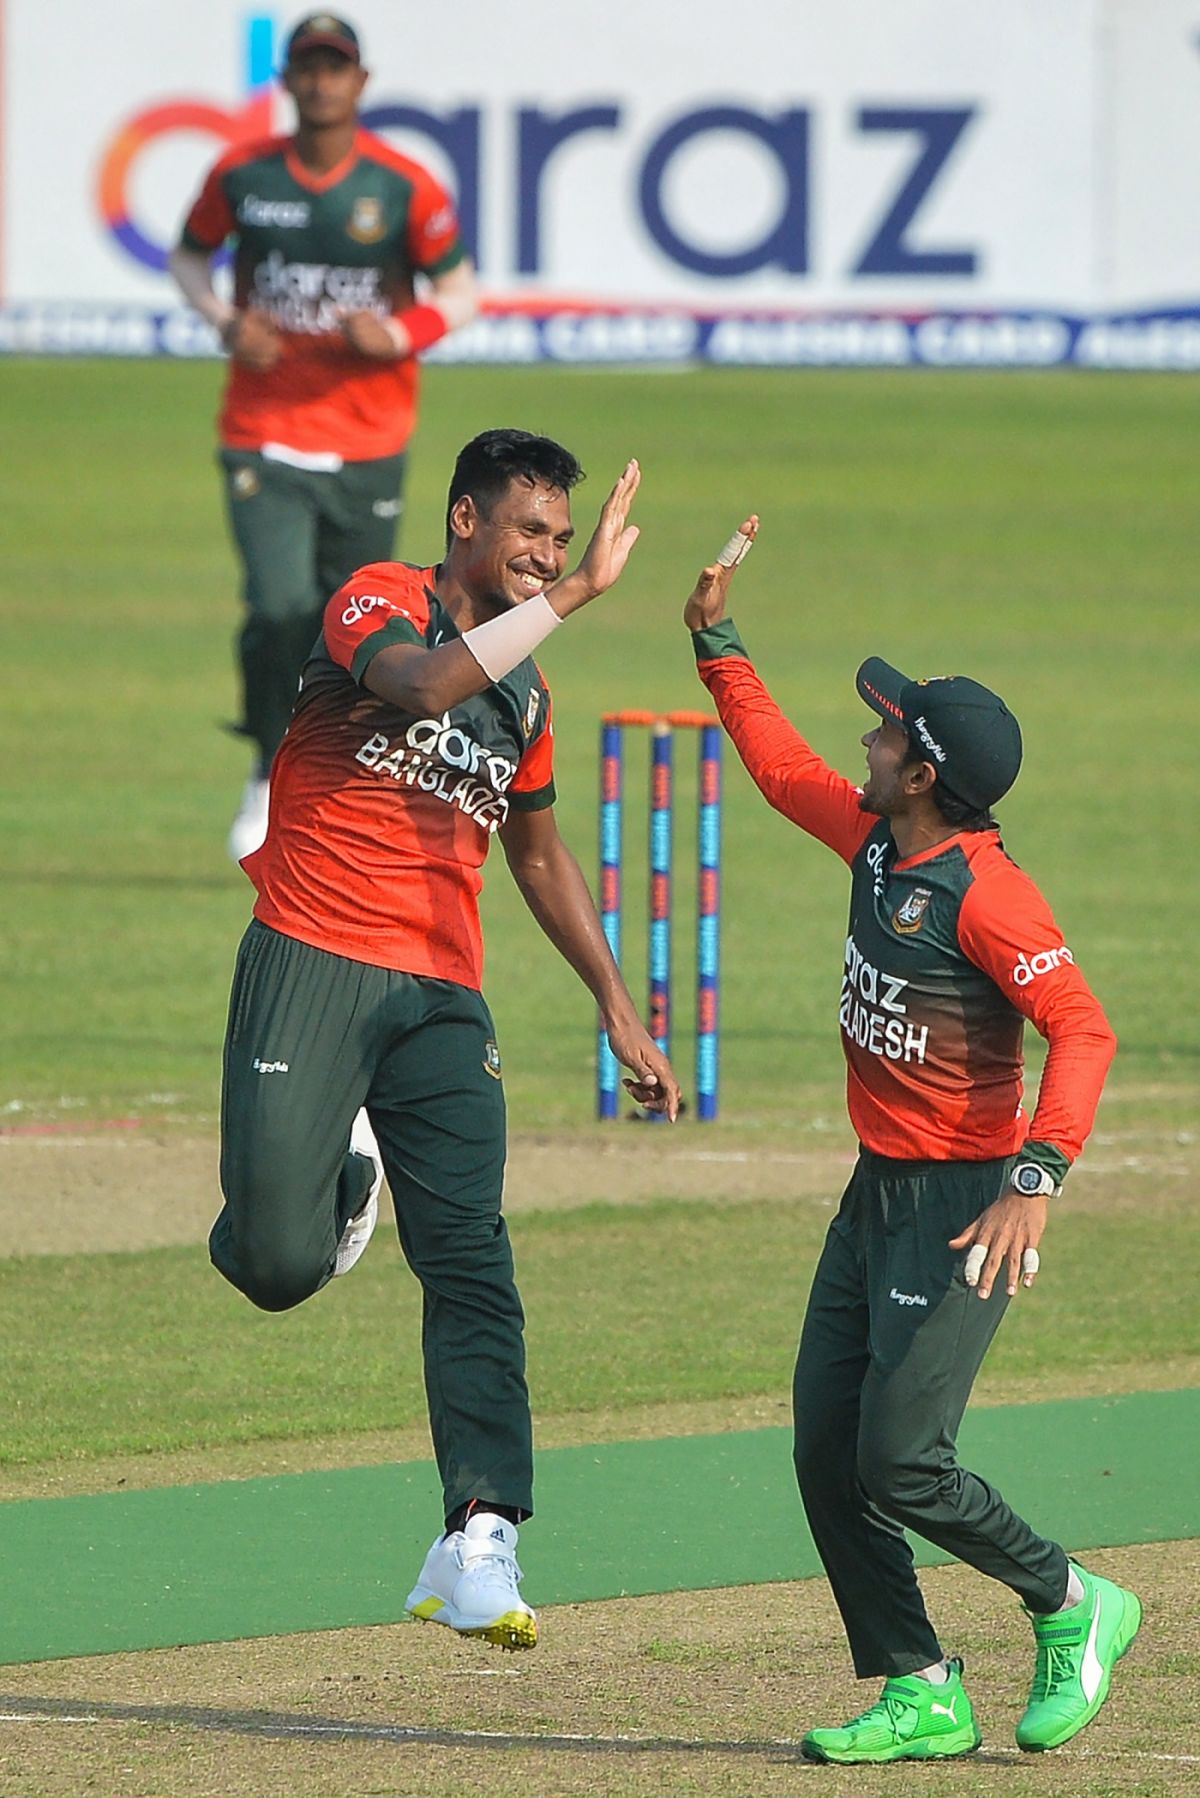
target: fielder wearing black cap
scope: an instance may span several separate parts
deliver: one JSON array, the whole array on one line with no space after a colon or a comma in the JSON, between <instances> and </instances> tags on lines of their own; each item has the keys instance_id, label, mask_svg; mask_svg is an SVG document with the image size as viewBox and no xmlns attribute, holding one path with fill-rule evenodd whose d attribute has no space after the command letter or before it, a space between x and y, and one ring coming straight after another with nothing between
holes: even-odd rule
<instances>
[{"instance_id":1,"label":"fielder wearing black cap","mask_svg":"<svg viewBox=\"0 0 1200 1798\"><path fill-rule=\"evenodd\" d=\"M357 32L346 20L329 13L316 13L306 17L296 25L287 39L284 58L284 67L291 65L298 56L311 49L323 48L335 50L357 65L361 60L361 47Z\"/></svg>"},{"instance_id":2,"label":"fielder wearing black cap","mask_svg":"<svg viewBox=\"0 0 1200 1798\"><path fill-rule=\"evenodd\" d=\"M947 1654L927 1613L903 1531L911 1531L1014 1592L1032 1619L1036 1657L1030 1700L1015 1732L1022 1750L1058 1748L1093 1720L1107 1696L1113 1668L1136 1634L1142 1612L1136 1595L1074 1563L955 1457L955 1438L976 1375L1009 1301L1035 1281L1053 1198L1090 1131L1116 1040L1038 886L1009 856L989 808L1011 788L1022 762L1018 722L995 692L962 675L917 682L877 657L858 669L856 690L877 717L861 739L867 766L861 782L842 775L809 744L772 699L724 608L729 584L759 530L751 515L699 579L685 609L700 675L755 785L778 813L841 857L851 889L838 1008L850 1121L861 1149L813 1276L793 1382L794 1465L808 1523L843 1619L857 1676L886 1680L878 1702L843 1725L812 1728L800 1743L805 1759L849 1764L966 1756L982 1740L957 1656ZM1028 1022L1050 1045L1030 1118L1024 1088L1023 1036ZM803 873L794 854L781 857L768 902L784 908ZM809 942L796 924L797 966Z\"/></svg>"},{"instance_id":3,"label":"fielder wearing black cap","mask_svg":"<svg viewBox=\"0 0 1200 1798\"><path fill-rule=\"evenodd\" d=\"M967 676L947 676L914 681L877 656L863 661L855 680L860 697L875 713L900 725L908 735L915 752L931 762L941 783L953 796L982 811L997 803L1015 783L1022 761L1022 740L1018 721L998 695Z\"/></svg>"}]
</instances>

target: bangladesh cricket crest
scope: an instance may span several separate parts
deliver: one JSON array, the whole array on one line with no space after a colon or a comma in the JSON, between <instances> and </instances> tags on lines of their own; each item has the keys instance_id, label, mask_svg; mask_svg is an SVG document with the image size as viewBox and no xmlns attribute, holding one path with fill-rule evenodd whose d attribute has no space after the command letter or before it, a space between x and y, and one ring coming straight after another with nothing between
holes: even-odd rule
<instances>
[{"instance_id":1,"label":"bangladesh cricket crest","mask_svg":"<svg viewBox=\"0 0 1200 1798\"><path fill-rule=\"evenodd\" d=\"M498 1081L502 1078L501 1058L497 1043L493 1040L488 1040L485 1045L483 1065L486 1073Z\"/></svg>"},{"instance_id":2,"label":"bangladesh cricket crest","mask_svg":"<svg viewBox=\"0 0 1200 1798\"><path fill-rule=\"evenodd\" d=\"M527 704L523 721L523 732L526 739L530 738L537 719L540 702L540 692L535 688L530 690Z\"/></svg>"},{"instance_id":3,"label":"bangladesh cricket crest","mask_svg":"<svg viewBox=\"0 0 1200 1798\"><path fill-rule=\"evenodd\" d=\"M891 922L894 930L899 934L914 934L922 928L927 908L933 895L931 890L916 886L893 915Z\"/></svg>"},{"instance_id":4,"label":"bangladesh cricket crest","mask_svg":"<svg viewBox=\"0 0 1200 1798\"><path fill-rule=\"evenodd\" d=\"M377 242L385 235L386 229L382 202L379 198L371 196L359 196L354 202L347 233L358 242L366 244Z\"/></svg>"}]
</instances>

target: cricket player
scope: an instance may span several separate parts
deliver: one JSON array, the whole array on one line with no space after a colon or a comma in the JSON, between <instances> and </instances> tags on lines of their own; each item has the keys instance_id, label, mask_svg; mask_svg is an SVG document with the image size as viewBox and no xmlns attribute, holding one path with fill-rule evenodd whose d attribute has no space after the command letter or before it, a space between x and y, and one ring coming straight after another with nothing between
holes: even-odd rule
<instances>
[{"instance_id":1,"label":"cricket player","mask_svg":"<svg viewBox=\"0 0 1200 1798\"><path fill-rule=\"evenodd\" d=\"M229 851L237 861L260 845L266 826L271 761L288 724L303 662L320 627L323 604L357 566L391 557L401 508L406 450L418 415L418 354L473 316L477 301L474 271L462 241L455 205L434 175L360 126L358 106L367 79L358 34L345 19L321 12L301 20L287 40L282 81L297 110L295 134L235 145L212 168L187 218L169 266L185 298L216 327L231 360L219 430L228 520L242 565L246 616L239 640L244 715L237 729L256 745L253 769L230 833ZM213 260L229 239L235 245L232 301L213 290Z\"/></svg>"},{"instance_id":2,"label":"cricket player","mask_svg":"<svg viewBox=\"0 0 1200 1798\"><path fill-rule=\"evenodd\" d=\"M970 1754L982 1741L957 1658L947 1658L926 1614L903 1531L908 1529L1013 1589L1032 1622L1037 1655L1032 1691L1015 1737L1023 1750L1054 1749L1094 1718L1141 1623L1138 1597L1081 1567L1012 1511L998 1491L956 1461L955 1438L979 1366L1011 1298L1037 1278L1039 1248L1053 1198L1089 1133L1116 1040L1037 886L1006 854L990 809L1016 780L1022 754L1019 724L998 695L963 675L913 681L877 657L862 663L856 690L878 721L863 737L868 774L861 788L829 768L785 718L760 679L725 608L731 573L758 531L752 516L700 578L685 608L700 674L747 769L770 805L843 858L851 872L851 904L839 1011L851 1116L861 1151L815 1272L794 1375L795 1465L805 1510L847 1632L857 1676L885 1676L880 1700L844 1726L811 1729L801 1747L809 1760L852 1764ZM1022 1108L1022 1039L1026 1019L1050 1043L1033 1119Z\"/></svg>"},{"instance_id":3,"label":"cricket player","mask_svg":"<svg viewBox=\"0 0 1200 1798\"><path fill-rule=\"evenodd\" d=\"M221 1176L225 1204L209 1238L215 1267L263 1310L296 1306L358 1261L374 1227L383 1172L390 1185L403 1252L424 1290L423 1354L432 1438L444 1489L444 1521L407 1603L413 1615L513 1649L535 1646L537 1618L518 1593L517 1525L532 1514L532 1450L521 1311L501 1203L506 1121L500 1049L481 987L483 953L477 899L493 836L537 922L593 993L634 1099L675 1119L680 1089L668 1062L645 1031L611 954L582 873L556 829L550 693L532 654L563 620L616 583L639 533L627 518L641 475L632 461L611 492L579 566L565 574L572 534L570 492L583 474L574 456L552 440L515 430L488 430L460 452L449 491L446 554L437 567L380 562L359 569L330 600L273 773L267 839L244 863L258 896L235 970L224 1059Z\"/></svg>"}]
</instances>

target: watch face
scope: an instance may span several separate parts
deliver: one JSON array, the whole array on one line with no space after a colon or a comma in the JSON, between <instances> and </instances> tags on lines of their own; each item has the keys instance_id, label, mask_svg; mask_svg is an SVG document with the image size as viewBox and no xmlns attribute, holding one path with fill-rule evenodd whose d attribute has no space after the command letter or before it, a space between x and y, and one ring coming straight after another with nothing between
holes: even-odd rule
<instances>
[{"instance_id":1,"label":"watch face","mask_svg":"<svg viewBox=\"0 0 1200 1798\"><path fill-rule=\"evenodd\" d=\"M1041 1170L1031 1165L1025 1165L1016 1170L1014 1176L1014 1183L1019 1191L1025 1194L1032 1195L1040 1191L1042 1183Z\"/></svg>"}]
</instances>

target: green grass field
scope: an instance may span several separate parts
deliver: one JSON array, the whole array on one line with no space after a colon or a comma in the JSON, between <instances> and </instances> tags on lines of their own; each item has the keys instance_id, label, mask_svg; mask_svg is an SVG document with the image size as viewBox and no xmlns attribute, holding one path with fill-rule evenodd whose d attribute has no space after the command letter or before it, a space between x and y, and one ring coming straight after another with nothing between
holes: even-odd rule
<instances>
[{"instance_id":1,"label":"green grass field","mask_svg":"<svg viewBox=\"0 0 1200 1798\"><path fill-rule=\"evenodd\" d=\"M1024 725L1027 766L1002 811L1007 846L1045 888L1122 1041L1091 1149L1057 1206L1040 1281L1001 1330L976 1392L981 1403L1119 1393L1200 1383L1196 1026L1186 925L1198 842L1189 741L1198 661L1194 385L1184 378L1018 375L431 370L401 553L434 559L452 455L471 433L502 422L552 432L576 449L592 476L575 503L583 534L629 453L643 460L642 540L623 584L549 643L562 830L595 875L596 718L603 709L701 704L680 612L694 574L751 508L763 515L760 545L738 580L736 616L766 679L818 748L850 774L863 764L853 670L871 652L916 673L970 672L1005 693ZM201 1243L215 1193L215 1119L226 988L252 892L223 850L246 768L245 748L219 728L235 711L232 641L239 610L212 457L215 367L0 361L0 603L7 662L0 722L0 1218L0 1347L9 1399L0 1418L0 1496L33 1497L357 1464L426 1454L417 1342L419 1295L386 1231L351 1279L285 1318L257 1314L211 1272ZM497 853L485 897L489 996L500 1029L514 1138L566 1172L554 1193L523 1185L512 1210L540 1443L567 1445L785 1423L793 1346L814 1256L850 1152L835 1018L847 893L841 865L769 811L730 756L725 824L722 1120L651 1133L592 1124L594 1024L588 999L524 912ZM9 1669L0 1783L30 1797L89 1788L133 1794L495 1791L740 1794L795 1790L785 1739L853 1697L826 1588L808 1585L559 1608L531 1668L486 1681L443 1631L361 1631ZM1005 1718L1019 1711L1029 1649L1009 1595L959 1568L929 1576L986 1685L988 1750L939 1782L949 1792L1100 1798L1191 1790L1200 1742L1173 1706L1180 1678L1195 1678L1194 1547L1111 1551L1108 1563L1145 1595L1153 1627L1099 1727L1047 1769L1015 1765ZM385 1740L300 1739L306 1717L461 1724L498 1734L406 1751ZM677 1062L689 1082L690 756L681 758ZM643 987L643 828L629 820L630 983ZM828 1769L828 1791L884 1798L895 1778ZM664 1739L643 1757L615 1754L614 1730ZM101 1212L127 1246L99 1254ZM190 1222L142 1234L178 1206Z\"/></svg>"},{"instance_id":2,"label":"green grass field","mask_svg":"<svg viewBox=\"0 0 1200 1798\"><path fill-rule=\"evenodd\" d=\"M549 644L564 832L594 872L596 715L605 707L692 705L700 695L679 613L694 571L749 508L763 514L762 542L740 578L735 611L769 681L832 761L856 771L866 717L851 688L858 659L876 650L915 672L968 669L1001 688L1024 720L1028 764L1003 813L1009 847L1048 889L1075 950L1107 1004L1123 1044L1101 1122L1109 1157L1157 1167L1189 1132L1198 1040L1181 973L1180 889L1197 841L1186 743L1197 653L1192 386L1163 377L432 371L403 544L417 558L437 554L445 476L459 442L497 420L549 430L576 447L592 475L575 508L585 530L613 473L632 451L645 463L641 542L624 583ZM217 370L208 366L0 363L5 466L13 472L0 567L10 680L0 721L5 853L3 1061L0 1100L9 1127L130 1116L192 1134L212 1128L228 973L251 891L222 848L245 751L217 726L233 709L234 577L209 450ZM384 1258L359 1278L353 1305L263 1321L212 1278L195 1251L3 1263L5 1355L24 1396L0 1428L0 1453L10 1464L419 1424L422 1397L410 1356L397 1387L394 1271ZM549 1413L745 1397L780 1390L821 1220L781 1201L734 1209L674 1202L632 1214L615 1204L518 1220L540 1405ZM841 865L770 812L730 757L726 821L723 1142L848 1148L833 1011L846 897ZM514 1131L590 1131L594 1026L587 998L523 911L497 853L487 894L490 996L500 1024ZM1149 1282L1161 1238L1130 1239L1121 1213L1071 1227L1071 1277L998 1348L988 1370L1168 1364L1199 1352L1193 1312L1168 1298L1129 1342L1129 1299ZM683 755L677 941L681 1070L688 1069L690 756ZM631 747L630 905L643 888L639 746ZM576 1295L607 1283L601 1339L580 1324ZM153 1389L128 1406L134 1367L166 1339ZM1173 1261L1196 1262L1196 1236L1168 1203ZM636 908L628 932L634 989L644 947Z\"/></svg>"},{"instance_id":3,"label":"green grass field","mask_svg":"<svg viewBox=\"0 0 1200 1798\"><path fill-rule=\"evenodd\" d=\"M682 374L431 370L402 549L418 559L437 555L444 488L455 449L473 431L504 420L560 434L592 473L575 506L584 529L629 452L643 460L642 542L622 586L548 645L544 660L556 694L561 821L588 871L595 871L595 718L603 707L692 705L700 696L679 614L694 572L751 506L764 516L761 544L740 580L735 611L766 678L822 751L853 773L866 717L850 685L859 658L876 650L915 672L971 671L1005 692L1024 722L1028 766L1003 811L1009 848L1048 889L1072 944L1109 1006L1123 1045L1114 1084L1173 1087L1194 1072L1196 1023L1179 1001L1180 878L1196 845L1193 783L1183 747L1191 720L1197 648L1194 391L1184 379L708 371ZM246 771L244 749L217 727L235 710L231 641L239 611L211 456L214 366L10 362L0 366L0 428L8 498L0 519L0 595L9 670L0 725L5 900L1 1099L18 1119L67 1114L212 1118L227 977L251 890L223 855L223 834ZM726 801L725 1116L791 1130L838 1107L839 1056L831 1019L846 895L841 868L769 812L735 768ZM487 893L488 990L501 1030L515 1127L575 1126L590 1116L593 1037L589 1003L523 912L497 856ZM680 872L680 1026L687 1026L687 878ZM636 894L641 827L631 820L629 894Z\"/></svg>"}]
</instances>

